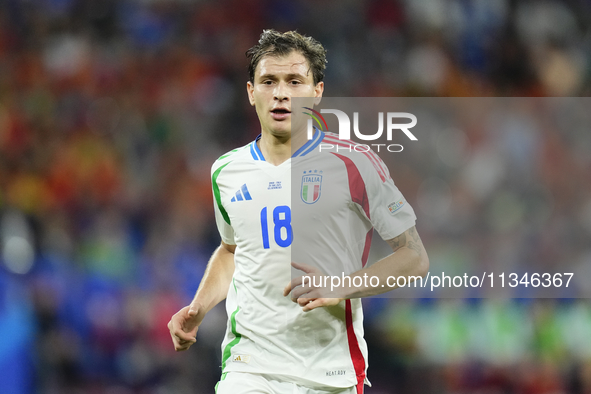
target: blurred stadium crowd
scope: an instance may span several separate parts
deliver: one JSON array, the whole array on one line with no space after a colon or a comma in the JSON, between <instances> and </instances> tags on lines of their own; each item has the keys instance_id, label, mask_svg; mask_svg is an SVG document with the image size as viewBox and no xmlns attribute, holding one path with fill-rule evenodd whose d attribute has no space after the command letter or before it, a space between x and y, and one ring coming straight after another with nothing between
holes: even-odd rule
<instances>
[{"instance_id":1,"label":"blurred stadium crowd","mask_svg":"<svg viewBox=\"0 0 591 394\"><path fill-rule=\"evenodd\" d=\"M0 393L24 393L211 393L220 372L219 350L226 314L219 306L207 318L198 336L197 350L175 355L166 326L169 317L192 297L210 254L219 241L213 220L209 169L221 153L252 140L259 133L257 117L245 98L246 50L255 43L263 28L295 29L318 39L329 49L325 96L585 96L591 93L591 5L588 1L446 0L334 0L278 2L251 0L192 1L170 0L0 0L0 341ZM416 209L431 264L468 265L472 259L486 259L493 267L515 267L524 261L558 263L563 259L591 267L591 135L588 129L558 129L528 122L508 125L501 134L473 119L470 127L432 141L438 154L419 159L401 155L393 178ZM367 393L591 393L591 306L588 301L370 300L366 304L372 387ZM470 207L464 217L453 211L457 206Z\"/></svg>"}]
</instances>

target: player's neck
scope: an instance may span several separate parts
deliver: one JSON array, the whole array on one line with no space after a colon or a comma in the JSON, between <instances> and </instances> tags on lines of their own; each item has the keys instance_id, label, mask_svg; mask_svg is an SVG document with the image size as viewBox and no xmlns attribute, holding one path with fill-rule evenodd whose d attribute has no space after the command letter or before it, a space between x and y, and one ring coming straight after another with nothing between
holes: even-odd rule
<instances>
[{"instance_id":1,"label":"player's neck","mask_svg":"<svg viewBox=\"0 0 591 394\"><path fill-rule=\"evenodd\" d=\"M267 162L276 166L280 165L291 157L291 140L290 136L280 137L274 136L269 133L263 132L261 137L257 142L262 154Z\"/></svg>"},{"instance_id":2,"label":"player's neck","mask_svg":"<svg viewBox=\"0 0 591 394\"><path fill-rule=\"evenodd\" d=\"M296 151L307 142L305 132L297 133L283 137L274 136L273 134L263 132L260 139L257 142L262 154L267 162L276 166L281 164L292 157L292 152Z\"/></svg>"}]
</instances>

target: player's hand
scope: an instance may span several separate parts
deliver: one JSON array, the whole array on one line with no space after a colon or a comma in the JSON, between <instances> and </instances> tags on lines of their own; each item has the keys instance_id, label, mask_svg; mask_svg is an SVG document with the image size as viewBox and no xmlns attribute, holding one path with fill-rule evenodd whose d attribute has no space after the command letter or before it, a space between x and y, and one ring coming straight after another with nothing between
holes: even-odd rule
<instances>
[{"instance_id":1,"label":"player's hand","mask_svg":"<svg viewBox=\"0 0 591 394\"><path fill-rule=\"evenodd\" d=\"M183 308L172 317L168 324L174 347L176 351L186 351L190 346L196 342L196 336L198 328L202 321L205 314L197 303L194 302Z\"/></svg>"},{"instance_id":2,"label":"player's hand","mask_svg":"<svg viewBox=\"0 0 591 394\"><path fill-rule=\"evenodd\" d=\"M336 298L319 297L322 295L326 295L329 289L313 287L311 283L306 283L305 287L301 276L290 281L284 289L283 294L285 297L291 293L291 300L297 303L302 307L304 312L308 312L319 307L335 306L341 302L343 298L334 297ZM301 263L292 262L292 266L297 269L302 271L311 278L316 276L320 277L324 277L324 273L316 267ZM319 279L314 283L322 283Z\"/></svg>"}]
</instances>

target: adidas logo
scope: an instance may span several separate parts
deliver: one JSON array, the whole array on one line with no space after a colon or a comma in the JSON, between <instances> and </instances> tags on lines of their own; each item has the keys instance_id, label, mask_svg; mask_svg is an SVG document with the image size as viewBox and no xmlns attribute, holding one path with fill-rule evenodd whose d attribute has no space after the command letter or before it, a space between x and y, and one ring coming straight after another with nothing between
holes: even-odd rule
<instances>
[{"instance_id":1,"label":"adidas logo","mask_svg":"<svg viewBox=\"0 0 591 394\"><path fill-rule=\"evenodd\" d=\"M234 197L232 197L231 202L241 201L246 200L252 200L252 198L247 188L246 184L243 184L240 189L236 192Z\"/></svg>"}]
</instances>

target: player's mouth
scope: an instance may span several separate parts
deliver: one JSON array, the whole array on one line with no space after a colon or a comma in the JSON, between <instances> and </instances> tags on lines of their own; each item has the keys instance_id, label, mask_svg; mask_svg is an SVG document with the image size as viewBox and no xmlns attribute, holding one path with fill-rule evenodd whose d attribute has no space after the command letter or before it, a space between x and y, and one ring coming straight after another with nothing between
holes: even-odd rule
<instances>
[{"instance_id":1,"label":"player's mouth","mask_svg":"<svg viewBox=\"0 0 591 394\"><path fill-rule=\"evenodd\" d=\"M273 119L276 120L283 120L289 117L291 113L292 112L288 109L283 107L278 107L280 108L275 108L271 110L271 114Z\"/></svg>"}]
</instances>

